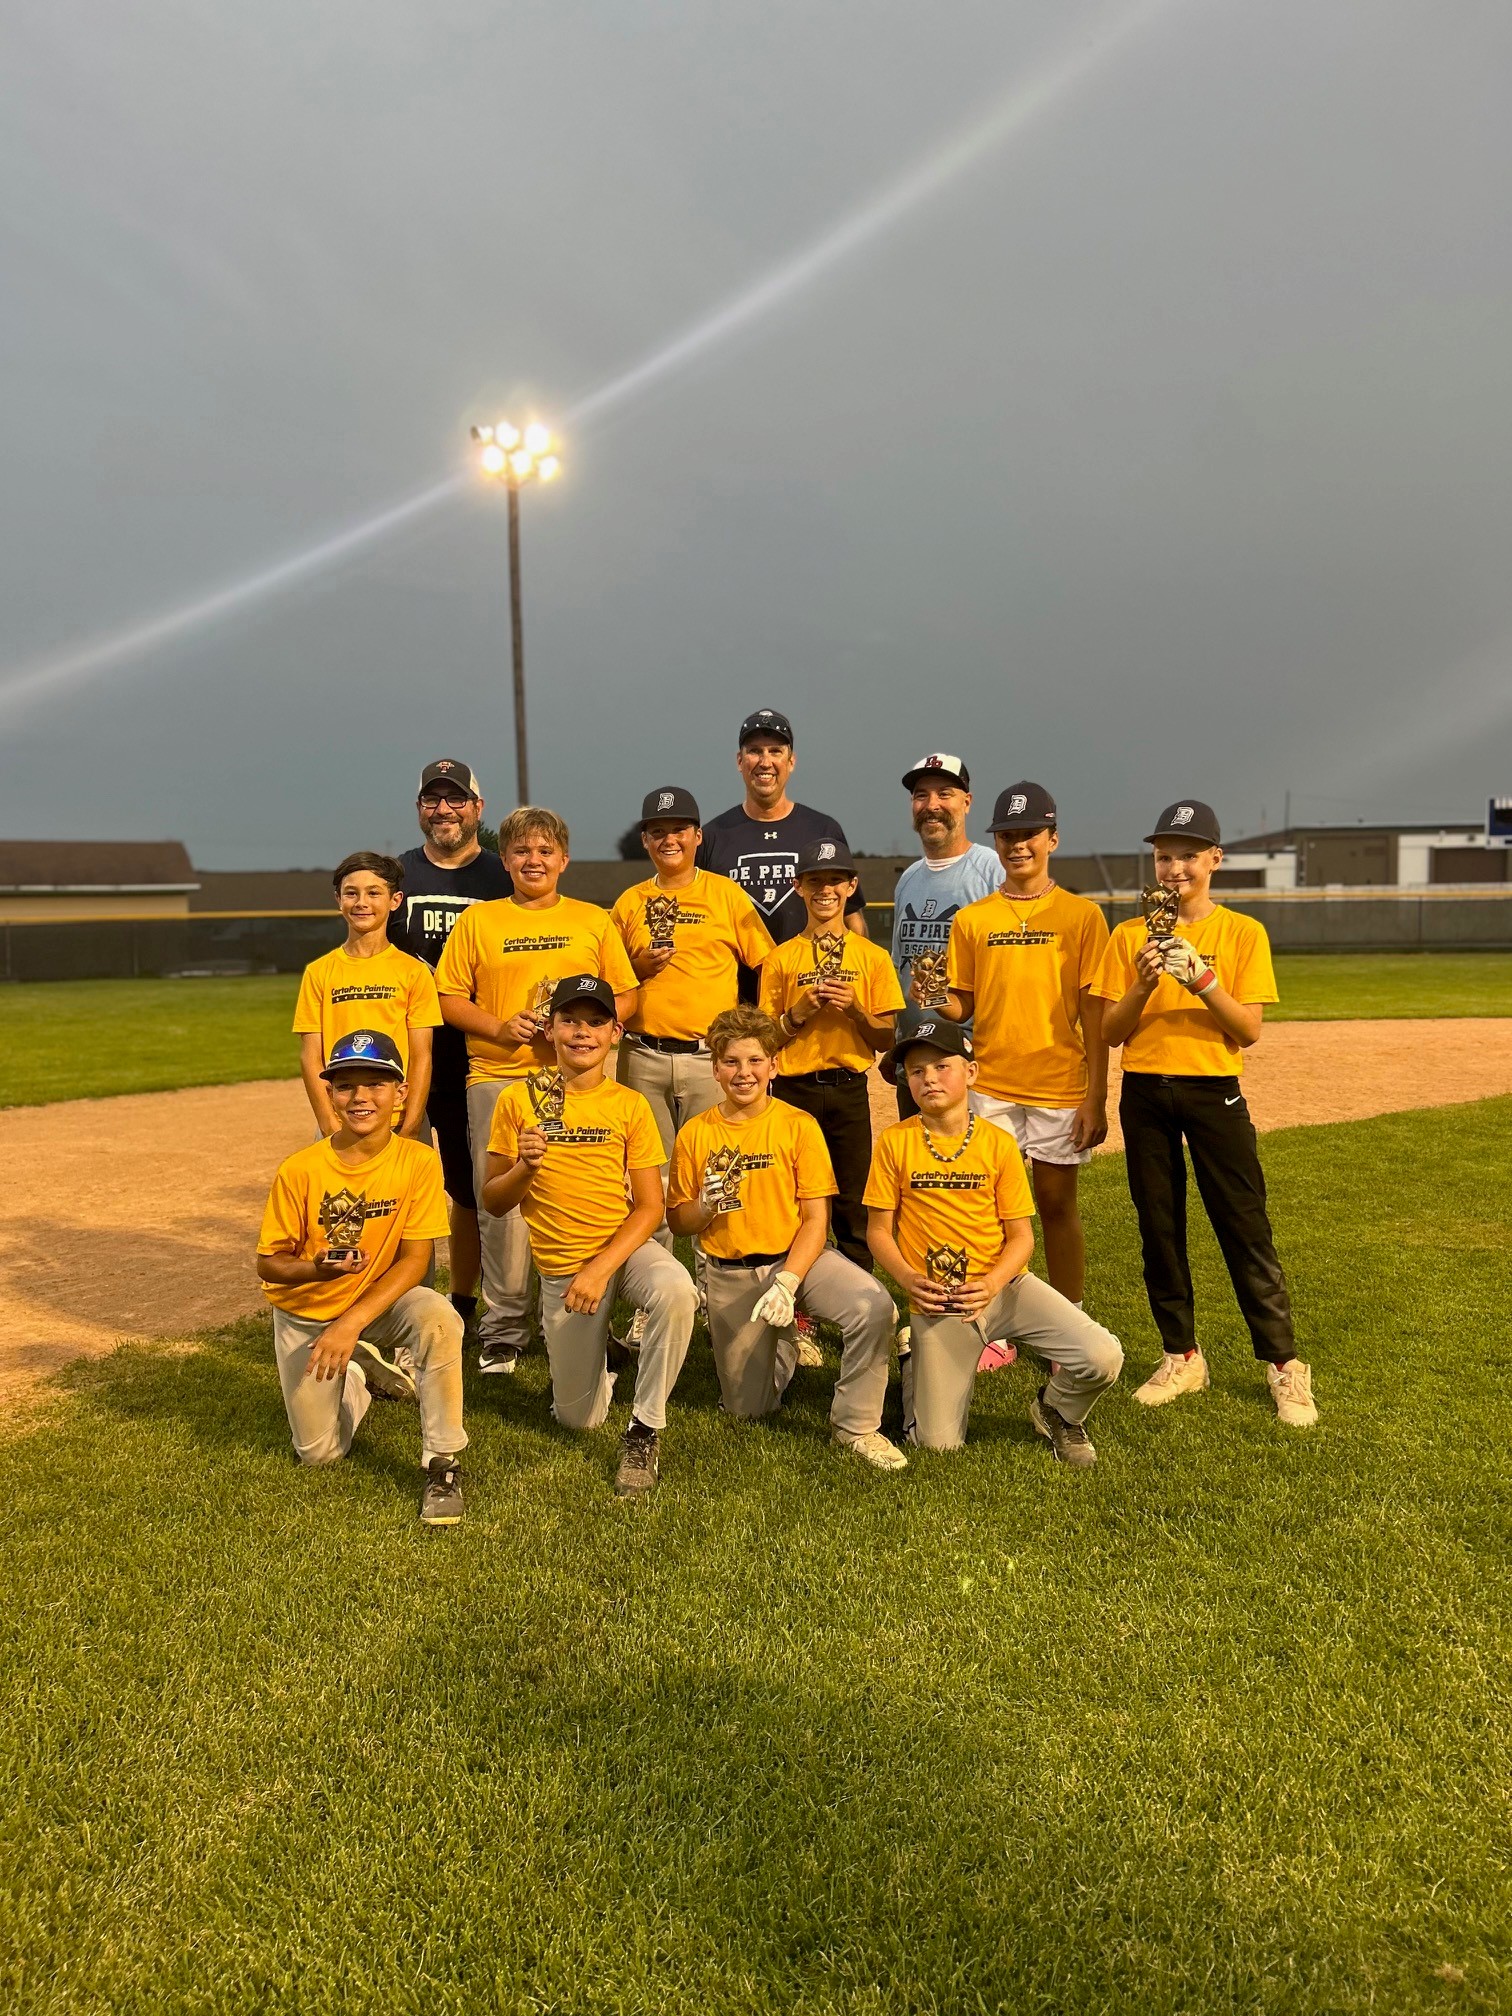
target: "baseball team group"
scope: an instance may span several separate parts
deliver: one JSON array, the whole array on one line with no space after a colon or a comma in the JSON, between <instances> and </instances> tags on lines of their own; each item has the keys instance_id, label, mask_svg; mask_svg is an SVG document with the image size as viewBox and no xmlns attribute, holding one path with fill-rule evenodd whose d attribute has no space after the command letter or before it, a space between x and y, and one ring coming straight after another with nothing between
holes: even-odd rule
<instances>
[{"instance_id":1,"label":"baseball team group","mask_svg":"<svg viewBox=\"0 0 1512 2016\"><path fill-rule=\"evenodd\" d=\"M354 852L332 877L347 940L304 971L294 1022L318 1137L277 1169L262 1225L256 1266L272 1308L277 1366L296 1455L310 1465L343 1458L375 1395L419 1406L425 1523L462 1519L463 1347L475 1334L482 1372L508 1375L540 1336L558 1424L587 1432L606 1422L621 1373L634 1388L614 1489L642 1499L657 1487L669 1399L702 1316L726 1414L746 1420L776 1411L799 1364L823 1365L816 1325L838 1329L841 1353L829 1419L836 1448L887 1472L908 1462L881 1426L894 1354L899 1365L904 1443L950 1449L965 1442L975 1382L1028 1350L1044 1368L1029 1419L1057 1460L1077 1469L1096 1463L1087 1416L1124 1366L1120 1341L1085 1310L1078 1172L1108 1133L1108 1053L1122 1051L1119 1120L1150 1305L1164 1350L1134 1398L1162 1406L1207 1387L1186 1244L1187 1154L1281 1424L1305 1429L1317 1420L1309 1367L1299 1358L1240 1067L1278 993L1264 927L1211 898L1222 851L1216 815L1199 799L1176 800L1154 821L1145 912L1110 930L1097 903L1057 886L1058 807L1045 787L1024 779L997 794L986 847L969 840L969 766L953 753L926 754L901 777L923 852L897 880L890 949L872 941L855 861L839 823L791 798L795 733L784 713L759 709L738 730L742 802L706 822L692 793L667 785L645 794L639 828L650 872L605 909L562 892L570 833L553 810L522 805L500 822L497 853L479 844L485 802L470 764L446 757L424 766L416 802L422 843L400 857ZM874 1133L869 1072L896 1086L899 1118ZM450 1295L434 1289L434 1241L449 1237ZM692 1274L674 1256L675 1235L693 1241ZM1030 1270L1039 1215L1045 1278Z\"/></svg>"}]
</instances>

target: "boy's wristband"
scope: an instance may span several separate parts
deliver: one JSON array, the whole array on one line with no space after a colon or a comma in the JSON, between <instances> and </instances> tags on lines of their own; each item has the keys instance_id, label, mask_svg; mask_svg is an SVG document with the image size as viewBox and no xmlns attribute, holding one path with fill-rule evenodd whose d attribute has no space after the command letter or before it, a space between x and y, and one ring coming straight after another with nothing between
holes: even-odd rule
<instances>
[{"instance_id":1,"label":"boy's wristband","mask_svg":"<svg viewBox=\"0 0 1512 2016\"><path fill-rule=\"evenodd\" d=\"M1215 969L1208 968L1201 979L1193 983L1190 990L1194 995L1201 996L1217 985L1218 977Z\"/></svg>"}]
</instances>

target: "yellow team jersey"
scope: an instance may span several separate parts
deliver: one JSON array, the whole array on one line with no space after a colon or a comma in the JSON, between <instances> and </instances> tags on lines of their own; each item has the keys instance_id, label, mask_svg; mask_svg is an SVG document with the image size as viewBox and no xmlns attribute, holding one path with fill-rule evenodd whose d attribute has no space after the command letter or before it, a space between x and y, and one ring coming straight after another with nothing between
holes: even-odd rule
<instances>
[{"instance_id":1,"label":"yellow team jersey","mask_svg":"<svg viewBox=\"0 0 1512 2016\"><path fill-rule=\"evenodd\" d=\"M1222 1029L1201 999L1187 992L1173 976L1162 975L1122 1053L1124 1070L1155 1075L1237 1077L1242 1071L1242 1049ZM1210 915L1196 923L1179 925L1177 932L1217 974L1220 985L1241 1005L1274 1004L1279 1000L1267 933L1259 921L1217 905ZM1104 1000L1119 1001L1136 978L1135 959L1148 937L1142 917L1123 921L1112 934L1093 989Z\"/></svg>"},{"instance_id":2,"label":"yellow team jersey","mask_svg":"<svg viewBox=\"0 0 1512 2016\"><path fill-rule=\"evenodd\" d=\"M795 1108L773 1099L761 1115L742 1124L726 1121L714 1107L694 1117L679 1132L674 1143L668 1203L690 1203L698 1199L708 1158L721 1150L737 1151L742 1159L738 1174L739 1208L720 1215L698 1239L705 1252L721 1259L739 1259L749 1254L786 1254L800 1227L799 1200L832 1197L837 1189L828 1150L816 1120Z\"/></svg>"},{"instance_id":3,"label":"yellow team jersey","mask_svg":"<svg viewBox=\"0 0 1512 2016\"><path fill-rule=\"evenodd\" d=\"M373 958L352 958L342 946L307 965L302 976L293 1023L294 1033L319 1033L323 1059L327 1060L337 1039L360 1029L373 1029L391 1036L408 1068L410 1028L440 1026L442 1019L434 980L427 965L391 944Z\"/></svg>"},{"instance_id":4,"label":"yellow team jersey","mask_svg":"<svg viewBox=\"0 0 1512 2016\"><path fill-rule=\"evenodd\" d=\"M286 1158L277 1171L265 1210L257 1253L315 1258L332 1246L360 1246L368 1263L362 1272L299 1286L262 1285L270 1302L300 1318L327 1323L340 1315L395 1262L401 1241L446 1238L449 1223L439 1158L431 1146L395 1134L379 1156L355 1169L340 1162L329 1140L314 1143Z\"/></svg>"},{"instance_id":5,"label":"yellow team jersey","mask_svg":"<svg viewBox=\"0 0 1512 2016\"><path fill-rule=\"evenodd\" d=\"M772 951L773 941L752 900L739 885L727 878L698 869L690 887L665 893L653 877L621 893L610 915L629 954L642 955L665 933L673 939L673 957L660 973L641 983L640 1001L627 1026L638 1033L688 1040L702 1038L714 1016L738 1003L738 966L759 967ZM657 903L671 906L653 931L648 906Z\"/></svg>"},{"instance_id":6,"label":"yellow team jersey","mask_svg":"<svg viewBox=\"0 0 1512 2016\"><path fill-rule=\"evenodd\" d=\"M546 1155L520 1205L537 1270L546 1277L570 1276L608 1244L628 1217L627 1171L662 1167L666 1160L653 1114L644 1096L607 1078L586 1092L566 1091L559 1130L551 1130ZM511 1084L495 1105L488 1152L516 1161L521 1131L540 1124L527 1083Z\"/></svg>"},{"instance_id":7,"label":"yellow team jersey","mask_svg":"<svg viewBox=\"0 0 1512 2016\"><path fill-rule=\"evenodd\" d=\"M1033 1198L1016 1143L1011 1135L978 1117L963 1149L961 1136L926 1136L920 1115L887 1127L876 1142L864 1197L866 1207L895 1213L895 1238L907 1262L918 1271L949 1279L939 1271L946 1255L964 1256L968 1276L980 1276L998 1260L1005 1242L1004 1222L1033 1216ZM940 1256L932 1270L930 1253Z\"/></svg>"},{"instance_id":8,"label":"yellow team jersey","mask_svg":"<svg viewBox=\"0 0 1512 2016\"><path fill-rule=\"evenodd\" d=\"M826 1004L777 1055L777 1068L780 1076L840 1068L867 1071L876 1057L846 1012ZM855 987L857 1007L872 1021L885 1021L903 1009L904 1002L895 967L887 951L856 933L837 928L834 935L842 941L840 977ZM776 1020L806 996L820 976L816 940L806 934L785 942L768 956L761 969L760 1006Z\"/></svg>"},{"instance_id":9,"label":"yellow team jersey","mask_svg":"<svg viewBox=\"0 0 1512 2016\"><path fill-rule=\"evenodd\" d=\"M972 993L978 1089L992 1097L1040 1107L1072 1108L1086 1097L1088 1081L1085 1047L1079 1020L1080 990L1093 985L1109 935L1101 909L1092 901L1055 887L1039 898L1010 900L1002 891L964 907L953 918L948 945L948 984Z\"/></svg>"},{"instance_id":10,"label":"yellow team jersey","mask_svg":"<svg viewBox=\"0 0 1512 2016\"><path fill-rule=\"evenodd\" d=\"M561 896L555 904L539 909L524 909L510 897L475 903L462 912L448 938L436 972L438 994L467 997L504 1023L524 1012L542 1013L557 980L584 972L604 979L618 995L636 989L637 980L608 912L596 905ZM468 1082L514 1077L556 1064L555 1052L548 1041L497 1043L467 1032Z\"/></svg>"}]
</instances>

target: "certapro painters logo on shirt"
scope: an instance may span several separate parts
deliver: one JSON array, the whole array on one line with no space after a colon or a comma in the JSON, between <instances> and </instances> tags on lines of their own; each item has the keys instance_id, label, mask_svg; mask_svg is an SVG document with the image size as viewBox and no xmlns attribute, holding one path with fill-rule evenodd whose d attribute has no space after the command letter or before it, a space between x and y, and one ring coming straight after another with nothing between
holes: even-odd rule
<instances>
[{"instance_id":1,"label":"certapro painters logo on shirt","mask_svg":"<svg viewBox=\"0 0 1512 2016\"><path fill-rule=\"evenodd\" d=\"M921 1170L910 1173L908 1187L914 1191L925 1190L975 1191L988 1187L989 1179L986 1173L945 1170Z\"/></svg>"},{"instance_id":2,"label":"certapro painters logo on shirt","mask_svg":"<svg viewBox=\"0 0 1512 2016\"><path fill-rule=\"evenodd\" d=\"M364 1001L388 1001L396 998L402 990L395 984L374 983L374 984L340 986L332 987L328 998L331 1004Z\"/></svg>"},{"instance_id":3,"label":"certapro painters logo on shirt","mask_svg":"<svg viewBox=\"0 0 1512 2016\"><path fill-rule=\"evenodd\" d=\"M573 941L566 935L543 935L504 939L497 948L501 954L525 953L530 954L545 951L566 949Z\"/></svg>"},{"instance_id":4,"label":"certapro painters logo on shirt","mask_svg":"<svg viewBox=\"0 0 1512 2016\"><path fill-rule=\"evenodd\" d=\"M1019 931L989 933L985 942L989 948L1049 945L1059 945L1061 934L1052 930L1035 929Z\"/></svg>"}]
</instances>

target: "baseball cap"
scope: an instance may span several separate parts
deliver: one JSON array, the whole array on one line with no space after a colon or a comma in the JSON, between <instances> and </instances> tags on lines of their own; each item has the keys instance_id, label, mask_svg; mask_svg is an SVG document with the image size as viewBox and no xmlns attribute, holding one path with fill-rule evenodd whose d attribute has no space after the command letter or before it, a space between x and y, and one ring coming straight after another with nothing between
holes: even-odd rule
<instances>
[{"instance_id":1,"label":"baseball cap","mask_svg":"<svg viewBox=\"0 0 1512 2016\"><path fill-rule=\"evenodd\" d=\"M640 823L642 827L658 819L685 820L695 826L701 826L699 807L691 793L680 787L663 787L647 793L643 803Z\"/></svg>"},{"instance_id":2,"label":"baseball cap","mask_svg":"<svg viewBox=\"0 0 1512 2016\"><path fill-rule=\"evenodd\" d=\"M469 765L456 759L441 758L427 764L422 771L419 784L419 793L434 785L449 784L464 791L471 798L480 799L482 794L476 778Z\"/></svg>"},{"instance_id":3,"label":"baseball cap","mask_svg":"<svg viewBox=\"0 0 1512 2016\"><path fill-rule=\"evenodd\" d=\"M362 1029L350 1032L337 1040L320 1075L327 1080L344 1068L360 1068L384 1072L402 1082L406 1076L405 1067L397 1045L386 1033Z\"/></svg>"},{"instance_id":4,"label":"baseball cap","mask_svg":"<svg viewBox=\"0 0 1512 2016\"><path fill-rule=\"evenodd\" d=\"M614 992L607 982L597 976L582 974L569 976L558 981L550 999L548 1017L561 1009L581 1003L591 1002L603 1009L611 1020L618 1018Z\"/></svg>"},{"instance_id":5,"label":"baseball cap","mask_svg":"<svg viewBox=\"0 0 1512 2016\"><path fill-rule=\"evenodd\" d=\"M1055 801L1043 786L1028 780L1019 780L998 794L988 831L995 832L1013 830L1034 830L1056 826L1058 817Z\"/></svg>"},{"instance_id":6,"label":"baseball cap","mask_svg":"<svg viewBox=\"0 0 1512 2016\"><path fill-rule=\"evenodd\" d=\"M792 727L787 716L779 711L768 709L759 709L746 717L740 727L738 742L742 747L748 740L758 736L768 736L786 742L790 748L795 743Z\"/></svg>"},{"instance_id":7,"label":"baseball cap","mask_svg":"<svg viewBox=\"0 0 1512 2016\"><path fill-rule=\"evenodd\" d=\"M897 1079L909 1048L922 1044L969 1061L974 1061L974 1044L963 1026L930 1009L910 1008L900 1017L894 1044L879 1060L879 1070L883 1077Z\"/></svg>"},{"instance_id":8,"label":"baseball cap","mask_svg":"<svg viewBox=\"0 0 1512 2016\"><path fill-rule=\"evenodd\" d=\"M1212 808L1201 801L1189 799L1172 803L1162 812L1151 833L1144 836L1148 845L1161 838L1176 838L1196 840L1203 845L1214 846L1221 844L1219 822Z\"/></svg>"},{"instance_id":9,"label":"baseball cap","mask_svg":"<svg viewBox=\"0 0 1512 2016\"><path fill-rule=\"evenodd\" d=\"M921 758L901 779L903 787L912 791L921 782L932 779L938 782L954 782L963 790L970 790L969 772L962 758L950 753L931 753Z\"/></svg>"},{"instance_id":10,"label":"baseball cap","mask_svg":"<svg viewBox=\"0 0 1512 2016\"><path fill-rule=\"evenodd\" d=\"M834 874L855 875L857 871L848 846L843 840L819 839L810 841L800 849L794 870L795 878L810 873L822 872Z\"/></svg>"}]
</instances>

